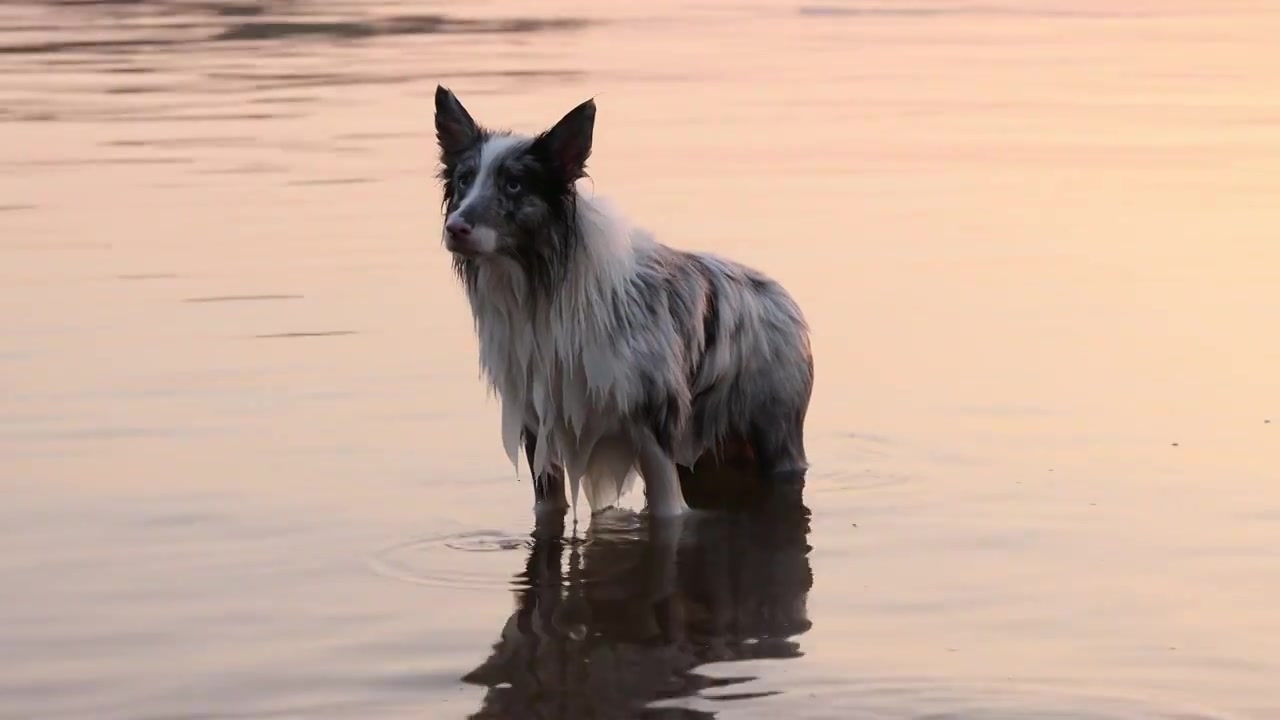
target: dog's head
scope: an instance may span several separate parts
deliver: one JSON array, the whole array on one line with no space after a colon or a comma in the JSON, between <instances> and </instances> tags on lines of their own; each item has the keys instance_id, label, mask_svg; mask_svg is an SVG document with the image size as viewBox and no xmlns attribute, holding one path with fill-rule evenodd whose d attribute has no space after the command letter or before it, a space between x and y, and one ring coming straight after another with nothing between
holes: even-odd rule
<instances>
[{"instance_id":1,"label":"dog's head","mask_svg":"<svg viewBox=\"0 0 1280 720\"><path fill-rule=\"evenodd\" d=\"M481 128L451 91L439 85L435 98L435 125L441 154L445 212L444 244L458 259L481 260L496 256L509 256L527 267L552 264L555 258L563 257L572 241L576 181L586 175L585 166L591 150L595 111L592 99L580 104L549 129L533 138Z\"/></svg>"}]
</instances>

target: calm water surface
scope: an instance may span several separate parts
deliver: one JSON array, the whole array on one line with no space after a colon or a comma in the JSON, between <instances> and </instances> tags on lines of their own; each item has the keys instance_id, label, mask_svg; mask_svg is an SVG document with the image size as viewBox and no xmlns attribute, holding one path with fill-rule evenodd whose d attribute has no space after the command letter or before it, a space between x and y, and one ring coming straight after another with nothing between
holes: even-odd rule
<instances>
[{"instance_id":1,"label":"calm water surface","mask_svg":"<svg viewBox=\"0 0 1280 720\"><path fill-rule=\"evenodd\" d=\"M0 568L0 717L7 718L1028 718L1280 718L1280 258L1280 5L1264 0L1098 0L569 3L89 0L5 3L0 9ZM593 185L673 245L724 252L767 270L792 287L812 320L819 377L808 430L812 465L804 500L749 515L700 517L678 543L623 512L561 532L532 532L529 488L503 458L495 406L478 379L470 320L440 244L430 97L437 80L451 84L479 119L532 131L590 95L600 104Z\"/></svg>"}]
</instances>

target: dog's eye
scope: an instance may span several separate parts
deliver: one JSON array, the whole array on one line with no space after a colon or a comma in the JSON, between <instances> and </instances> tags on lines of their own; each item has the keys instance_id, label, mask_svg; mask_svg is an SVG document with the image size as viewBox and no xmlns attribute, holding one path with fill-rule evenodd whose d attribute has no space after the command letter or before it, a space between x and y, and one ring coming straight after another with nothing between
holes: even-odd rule
<instances>
[{"instance_id":1,"label":"dog's eye","mask_svg":"<svg viewBox=\"0 0 1280 720\"><path fill-rule=\"evenodd\" d=\"M456 177L456 183L459 189L464 189L469 186L472 180L470 173L462 173Z\"/></svg>"},{"instance_id":2,"label":"dog's eye","mask_svg":"<svg viewBox=\"0 0 1280 720\"><path fill-rule=\"evenodd\" d=\"M513 194L518 193L521 189L521 183L517 180L512 179L507 181L505 188L507 192Z\"/></svg>"}]
</instances>

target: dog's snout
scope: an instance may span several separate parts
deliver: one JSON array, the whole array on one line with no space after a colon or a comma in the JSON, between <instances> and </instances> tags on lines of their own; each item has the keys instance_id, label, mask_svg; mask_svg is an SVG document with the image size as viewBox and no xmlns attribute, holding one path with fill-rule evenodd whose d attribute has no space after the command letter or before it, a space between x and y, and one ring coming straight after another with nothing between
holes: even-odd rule
<instances>
[{"instance_id":1,"label":"dog's snout","mask_svg":"<svg viewBox=\"0 0 1280 720\"><path fill-rule=\"evenodd\" d=\"M472 226L468 223L460 218L455 216L447 221L445 228L446 231L451 238L460 239L468 238L471 234Z\"/></svg>"},{"instance_id":2,"label":"dog's snout","mask_svg":"<svg viewBox=\"0 0 1280 720\"><path fill-rule=\"evenodd\" d=\"M450 252L467 257L472 257L482 253L486 232L483 228L477 229L473 224L463 217L456 215L449 218L445 224L445 246Z\"/></svg>"}]
</instances>

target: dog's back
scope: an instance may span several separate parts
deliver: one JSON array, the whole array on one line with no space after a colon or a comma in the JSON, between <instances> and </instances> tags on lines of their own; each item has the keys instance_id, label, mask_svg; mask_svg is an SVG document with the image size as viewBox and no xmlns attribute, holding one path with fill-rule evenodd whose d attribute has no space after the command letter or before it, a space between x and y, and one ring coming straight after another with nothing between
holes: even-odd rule
<instances>
[{"instance_id":1,"label":"dog's back","mask_svg":"<svg viewBox=\"0 0 1280 720\"><path fill-rule=\"evenodd\" d=\"M706 295L705 310L700 321L703 337L701 358L690 382L692 393L690 430L693 454L680 459L689 467L708 451L720 455L748 452L757 466L769 472L799 471L808 467L802 431L812 392L814 370L807 325L799 307L781 285L754 269L707 254L673 253L702 278Z\"/></svg>"}]
</instances>

